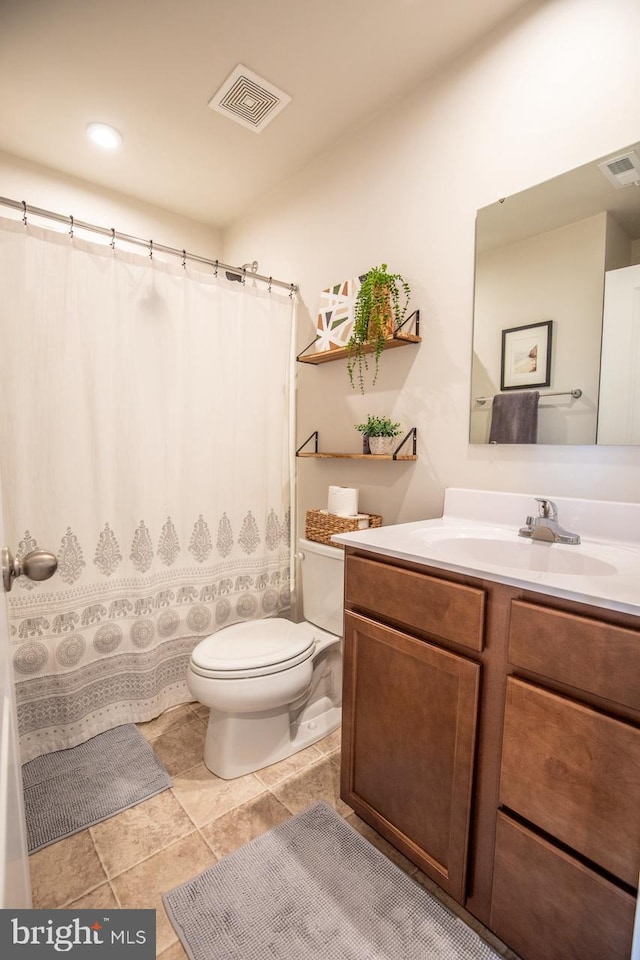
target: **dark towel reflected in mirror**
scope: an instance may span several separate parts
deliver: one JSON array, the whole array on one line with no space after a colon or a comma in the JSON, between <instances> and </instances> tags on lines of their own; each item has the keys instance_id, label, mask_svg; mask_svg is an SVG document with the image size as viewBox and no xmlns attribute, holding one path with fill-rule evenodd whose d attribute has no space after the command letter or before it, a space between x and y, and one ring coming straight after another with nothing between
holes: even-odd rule
<instances>
[{"instance_id":1,"label":"dark towel reflected in mirror","mask_svg":"<svg viewBox=\"0 0 640 960\"><path fill-rule=\"evenodd\" d=\"M526 391L521 393L499 394L494 397L491 410L491 424L489 442L493 444L532 444L537 443L539 391Z\"/></svg>"}]
</instances>

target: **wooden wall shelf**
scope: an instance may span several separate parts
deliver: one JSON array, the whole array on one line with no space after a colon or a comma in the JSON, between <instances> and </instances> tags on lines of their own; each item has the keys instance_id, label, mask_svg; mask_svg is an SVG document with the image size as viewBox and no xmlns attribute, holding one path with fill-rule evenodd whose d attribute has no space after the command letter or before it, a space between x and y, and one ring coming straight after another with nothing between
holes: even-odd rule
<instances>
[{"instance_id":1,"label":"wooden wall shelf","mask_svg":"<svg viewBox=\"0 0 640 960\"><path fill-rule=\"evenodd\" d=\"M304 441L296 451L296 456L300 458L329 459L355 459L369 461L417 461L416 449L417 437L417 427L412 427L396 448L396 452L392 454L378 455L359 453L322 452L318 451L319 434L316 430ZM404 454L398 453L410 438L412 442L412 454ZM313 440L315 449L309 452L303 452L303 448Z\"/></svg>"},{"instance_id":2,"label":"wooden wall shelf","mask_svg":"<svg viewBox=\"0 0 640 960\"><path fill-rule=\"evenodd\" d=\"M349 357L349 350L345 347L336 349L302 355L296 357L299 362L317 365ZM422 338L416 335L400 333L386 341L384 347L385 350L408 345L420 343ZM368 354L372 353L372 349L368 344L363 351Z\"/></svg>"},{"instance_id":3,"label":"wooden wall shelf","mask_svg":"<svg viewBox=\"0 0 640 960\"><path fill-rule=\"evenodd\" d=\"M392 337L385 341L384 350L420 343L422 339L419 335L419 310L417 309L403 321L403 327L413 320L415 333L407 333L399 327L395 330ZM317 365L349 357L349 351L347 347L343 347L331 350L306 353L317 341L316 337L296 358L299 362ZM367 355L373 352L373 348L365 344L364 351Z\"/></svg>"},{"instance_id":4,"label":"wooden wall shelf","mask_svg":"<svg viewBox=\"0 0 640 960\"><path fill-rule=\"evenodd\" d=\"M307 452L301 452L296 455L302 458L329 459L358 459L370 461L389 461L393 460L400 461L416 461L417 455L382 455L362 454L340 453L325 452L321 453Z\"/></svg>"}]
</instances>

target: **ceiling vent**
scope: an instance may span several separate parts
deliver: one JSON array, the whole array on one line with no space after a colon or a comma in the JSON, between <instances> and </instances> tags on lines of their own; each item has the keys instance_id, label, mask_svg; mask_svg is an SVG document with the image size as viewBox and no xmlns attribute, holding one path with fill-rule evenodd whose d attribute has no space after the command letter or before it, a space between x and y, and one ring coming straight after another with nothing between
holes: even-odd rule
<instances>
[{"instance_id":1,"label":"ceiling vent","mask_svg":"<svg viewBox=\"0 0 640 960\"><path fill-rule=\"evenodd\" d=\"M617 190L627 186L640 184L640 159L634 150L627 153L611 158L598 164L598 166L606 177L613 185Z\"/></svg>"},{"instance_id":2,"label":"ceiling vent","mask_svg":"<svg viewBox=\"0 0 640 960\"><path fill-rule=\"evenodd\" d=\"M252 71L242 65L238 65L209 102L209 107L255 132L261 132L290 101L291 97Z\"/></svg>"}]
</instances>

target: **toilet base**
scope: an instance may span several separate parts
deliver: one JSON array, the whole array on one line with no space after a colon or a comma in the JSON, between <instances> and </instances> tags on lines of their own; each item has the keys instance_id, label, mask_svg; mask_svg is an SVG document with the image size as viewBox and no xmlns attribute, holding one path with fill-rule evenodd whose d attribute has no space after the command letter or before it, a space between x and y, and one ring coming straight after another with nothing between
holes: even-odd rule
<instances>
[{"instance_id":1,"label":"toilet base","mask_svg":"<svg viewBox=\"0 0 640 960\"><path fill-rule=\"evenodd\" d=\"M341 722L341 707L336 705L327 697L310 704L296 720L292 721L290 711L281 709L235 716L211 710L205 743L204 762L209 770L221 779L233 779L266 767L285 759L313 744L337 729Z\"/></svg>"},{"instance_id":2,"label":"toilet base","mask_svg":"<svg viewBox=\"0 0 640 960\"><path fill-rule=\"evenodd\" d=\"M297 723L293 741L294 748L290 753L294 753L311 745L338 729L341 725L342 711L341 707L332 706L316 718Z\"/></svg>"}]
</instances>

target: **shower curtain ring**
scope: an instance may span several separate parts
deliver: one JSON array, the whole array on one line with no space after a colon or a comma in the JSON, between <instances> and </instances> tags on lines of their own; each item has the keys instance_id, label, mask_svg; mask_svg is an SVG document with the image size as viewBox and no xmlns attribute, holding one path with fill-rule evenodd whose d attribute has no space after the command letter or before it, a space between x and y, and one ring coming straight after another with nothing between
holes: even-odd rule
<instances>
[{"instance_id":1,"label":"shower curtain ring","mask_svg":"<svg viewBox=\"0 0 640 960\"><path fill-rule=\"evenodd\" d=\"M244 286L246 283L246 267L243 266L243 270L242 283Z\"/></svg>"},{"instance_id":2,"label":"shower curtain ring","mask_svg":"<svg viewBox=\"0 0 640 960\"><path fill-rule=\"evenodd\" d=\"M292 299L293 299L293 295L295 287L295 286L292 282L290 285L290 289L289 298Z\"/></svg>"},{"instance_id":3,"label":"shower curtain ring","mask_svg":"<svg viewBox=\"0 0 640 960\"><path fill-rule=\"evenodd\" d=\"M182 254L182 265L183 269L186 269L186 251L187 250L183 249Z\"/></svg>"},{"instance_id":4,"label":"shower curtain ring","mask_svg":"<svg viewBox=\"0 0 640 960\"><path fill-rule=\"evenodd\" d=\"M70 215L69 217L70 223L69 236L72 240L74 236L74 219L72 215Z\"/></svg>"},{"instance_id":5,"label":"shower curtain ring","mask_svg":"<svg viewBox=\"0 0 640 960\"><path fill-rule=\"evenodd\" d=\"M22 203L23 211L23 215L22 220L25 227L27 226L27 205L25 201L23 199Z\"/></svg>"},{"instance_id":6,"label":"shower curtain ring","mask_svg":"<svg viewBox=\"0 0 640 960\"><path fill-rule=\"evenodd\" d=\"M152 238L149 242L149 257L152 261L153 257L153 242Z\"/></svg>"},{"instance_id":7,"label":"shower curtain ring","mask_svg":"<svg viewBox=\"0 0 640 960\"><path fill-rule=\"evenodd\" d=\"M217 258L215 262L215 268L214 275L217 279L218 275L218 272L219 262Z\"/></svg>"},{"instance_id":8,"label":"shower curtain ring","mask_svg":"<svg viewBox=\"0 0 640 960\"><path fill-rule=\"evenodd\" d=\"M268 293L271 293L272 289L272 278L270 275L268 283Z\"/></svg>"},{"instance_id":9,"label":"shower curtain ring","mask_svg":"<svg viewBox=\"0 0 640 960\"><path fill-rule=\"evenodd\" d=\"M115 251L115 245L116 233L115 228L111 228L111 238L110 245L113 251L114 249Z\"/></svg>"}]
</instances>

